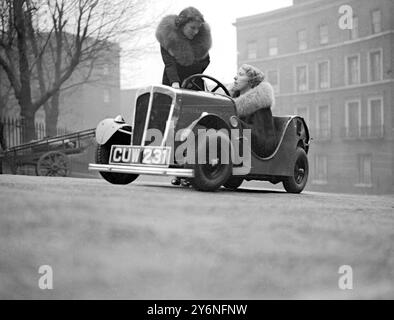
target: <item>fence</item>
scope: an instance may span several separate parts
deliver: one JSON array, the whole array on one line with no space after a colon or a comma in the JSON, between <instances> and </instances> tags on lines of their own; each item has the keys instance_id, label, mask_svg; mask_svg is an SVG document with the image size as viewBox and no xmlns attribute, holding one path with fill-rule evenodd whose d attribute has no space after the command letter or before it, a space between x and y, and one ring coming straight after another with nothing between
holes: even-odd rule
<instances>
[{"instance_id":1,"label":"fence","mask_svg":"<svg viewBox=\"0 0 394 320\"><path fill-rule=\"evenodd\" d=\"M3 126L3 130L2 134L7 148L19 145L23 142L23 133L25 129L23 122L20 118L0 118L0 122ZM46 131L45 124L41 122L35 122L35 134L37 141L46 137ZM67 134L69 132L64 128L57 128L57 135Z\"/></svg>"}]
</instances>

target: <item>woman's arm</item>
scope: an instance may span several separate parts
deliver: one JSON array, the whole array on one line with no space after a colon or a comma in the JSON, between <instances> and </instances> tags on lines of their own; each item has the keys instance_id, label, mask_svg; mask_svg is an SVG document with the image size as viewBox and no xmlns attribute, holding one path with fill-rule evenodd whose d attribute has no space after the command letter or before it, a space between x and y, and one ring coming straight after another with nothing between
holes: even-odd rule
<instances>
[{"instance_id":1,"label":"woman's arm","mask_svg":"<svg viewBox=\"0 0 394 320\"><path fill-rule=\"evenodd\" d=\"M161 46L161 53L163 61L165 65L165 72L169 81L171 85L174 83L180 83L180 80L178 74L176 65L176 61L174 57L170 55L170 53Z\"/></svg>"}]
</instances>

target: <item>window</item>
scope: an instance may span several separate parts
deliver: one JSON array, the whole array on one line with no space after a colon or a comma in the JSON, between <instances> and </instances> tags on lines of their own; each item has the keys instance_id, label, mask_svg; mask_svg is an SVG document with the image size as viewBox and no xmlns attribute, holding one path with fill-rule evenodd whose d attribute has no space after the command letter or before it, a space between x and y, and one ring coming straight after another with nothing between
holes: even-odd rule
<instances>
[{"instance_id":1,"label":"window","mask_svg":"<svg viewBox=\"0 0 394 320\"><path fill-rule=\"evenodd\" d=\"M247 45L247 59L256 59L257 57L257 44L254 40L253 42L249 42Z\"/></svg>"},{"instance_id":2,"label":"window","mask_svg":"<svg viewBox=\"0 0 394 320\"><path fill-rule=\"evenodd\" d=\"M305 65L303 66L297 66L296 69L296 91L301 92L308 90L308 83L307 66Z\"/></svg>"},{"instance_id":3,"label":"window","mask_svg":"<svg viewBox=\"0 0 394 320\"><path fill-rule=\"evenodd\" d=\"M320 40L320 44L327 44L329 41L329 35L328 26L326 25L321 25L319 28Z\"/></svg>"},{"instance_id":4,"label":"window","mask_svg":"<svg viewBox=\"0 0 394 320\"><path fill-rule=\"evenodd\" d=\"M383 51L379 50L377 51L373 51L369 53L369 80L372 81L377 81L382 80L382 52Z\"/></svg>"},{"instance_id":5,"label":"window","mask_svg":"<svg viewBox=\"0 0 394 320\"><path fill-rule=\"evenodd\" d=\"M108 89L104 89L103 94L103 99L104 103L109 103L110 101L110 91Z\"/></svg>"},{"instance_id":6,"label":"window","mask_svg":"<svg viewBox=\"0 0 394 320\"><path fill-rule=\"evenodd\" d=\"M346 83L349 85L359 84L360 82L360 59L358 55L356 56L347 57L346 66L346 73L347 71L346 78Z\"/></svg>"},{"instance_id":7,"label":"window","mask_svg":"<svg viewBox=\"0 0 394 320\"><path fill-rule=\"evenodd\" d=\"M327 183L328 178L327 161L327 156L325 155L316 155L315 158L315 163L314 170L315 168L314 175L314 182Z\"/></svg>"},{"instance_id":8,"label":"window","mask_svg":"<svg viewBox=\"0 0 394 320\"><path fill-rule=\"evenodd\" d=\"M301 50L306 50L307 48L307 37L306 30L301 30L297 32L298 44L298 49Z\"/></svg>"},{"instance_id":9,"label":"window","mask_svg":"<svg viewBox=\"0 0 394 320\"><path fill-rule=\"evenodd\" d=\"M360 133L361 118L360 101L351 101L346 104L346 115L345 119L346 123L346 132L345 136L348 138L354 138L359 137Z\"/></svg>"},{"instance_id":10,"label":"window","mask_svg":"<svg viewBox=\"0 0 394 320\"><path fill-rule=\"evenodd\" d=\"M368 136L371 137L382 137L383 135L383 99L381 98L371 98L368 102Z\"/></svg>"},{"instance_id":11,"label":"window","mask_svg":"<svg viewBox=\"0 0 394 320\"><path fill-rule=\"evenodd\" d=\"M278 70L271 70L267 71L267 81L271 84L274 89L275 94L276 93L279 93L279 74Z\"/></svg>"},{"instance_id":12,"label":"window","mask_svg":"<svg viewBox=\"0 0 394 320\"><path fill-rule=\"evenodd\" d=\"M381 20L381 12L380 10L376 10L372 12L372 33L374 34L379 33L382 31Z\"/></svg>"},{"instance_id":13,"label":"window","mask_svg":"<svg viewBox=\"0 0 394 320\"><path fill-rule=\"evenodd\" d=\"M357 39L359 36L359 21L358 17L353 17L353 25L351 30L350 28L350 39L353 40Z\"/></svg>"},{"instance_id":14,"label":"window","mask_svg":"<svg viewBox=\"0 0 394 320\"><path fill-rule=\"evenodd\" d=\"M329 61L325 61L323 62L319 62L317 66L318 78L318 88L321 89L325 89L330 87L330 78Z\"/></svg>"},{"instance_id":15,"label":"window","mask_svg":"<svg viewBox=\"0 0 394 320\"><path fill-rule=\"evenodd\" d=\"M278 54L278 39L275 37L271 38L269 38L269 56L273 56Z\"/></svg>"},{"instance_id":16,"label":"window","mask_svg":"<svg viewBox=\"0 0 394 320\"><path fill-rule=\"evenodd\" d=\"M368 186L372 184L372 156L368 154L362 154L358 156L358 162L359 180L359 184L365 185L369 185Z\"/></svg>"},{"instance_id":17,"label":"window","mask_svg":"<svg viewBox=\"0 0 394 320\"><path fill-rule=\"evenodd\" d=\"M331 124L330 113L330 109L328 105L322 105L317 107L317 137L320 139L326 139L330 138L330 128Z\"/></svg>"}]
</instances>

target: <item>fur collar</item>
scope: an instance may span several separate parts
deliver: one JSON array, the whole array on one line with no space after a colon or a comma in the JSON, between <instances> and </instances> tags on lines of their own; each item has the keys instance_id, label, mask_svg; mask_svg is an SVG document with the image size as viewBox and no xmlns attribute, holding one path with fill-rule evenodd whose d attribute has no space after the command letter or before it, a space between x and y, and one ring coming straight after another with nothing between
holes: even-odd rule
<instances>
[{"instance_id":1,"label":"fur collar","mask_svg":"<svg viewBox=\"0 0 394 320\"><path fill-rule=\"evenodd\" d=\"M234 98L238 116L243 117L249 116L255 112L260 109L267 108L273 109L275 104L274 91L271 85L267 82L263 81L256 87L248 91L242 95L238 97Z\"/></svg>"},{"instance_id":2,"label":"fur collar","mask_svg":"<svg viewBox=\"0 0 394 320\"><path fill-rule=\"evenodd\" d=\"M163 18L159 24L156 31L156 37L162 47L168 51L176 60L180 65L187 66L192 64L197 61L204 59L208 54L209 49L211 48L212 42L210 28L208 24L204 23L199 32L193 40L189 40L185 38L181 30L178 30L175 25L176 15L170 15Z\"/></svg>"}]
</instances>

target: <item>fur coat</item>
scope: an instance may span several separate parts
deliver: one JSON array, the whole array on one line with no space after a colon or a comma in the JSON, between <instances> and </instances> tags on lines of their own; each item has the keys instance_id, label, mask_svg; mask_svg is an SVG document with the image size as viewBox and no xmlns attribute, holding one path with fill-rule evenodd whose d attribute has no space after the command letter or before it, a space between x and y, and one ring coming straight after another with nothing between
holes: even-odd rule
<instances>
[{"instance_id":1,"label":"fur coat","mask_svg":"<svg viewBox=\"0 0 394 320\"><path fill-rule=\"evenodd\" d=\"M162 19L157 28L156 33L156 37L162 48L169 52L171 56L173 56L178 64L182 66L187 66L191 65L197 61L200 61L207 57L212 44L211 34L209 25L206 23L203 24L199 32L192 41L188 39L183 35L182 31L175 26L176 15L168 15Z\"/></svg>"},{"instance_id":2,"label":"fur coat","mask_svg":"<svg viewBox=\"0 0 394 320\"><path fill-rule=\"evenodd\" d=\"M274 91L271 85L267 82L263 81L256 87L251 89L242 95L234 98L235 103L238 115L241 117L245 117L249 116L255 112L260 109L267 109L265 108L273 109L275 104ZM232 92L234 90L230 89L230 92Z\"/></svg>"},{"instance_id":3,"label":"fur coat","mask_svg":"<svg viewBox=\"0 0 394 320\"><path fill-rule=\"evenodd\" d=\"M271 85L267 82L263 81L257 87L253 88L242 95L238 97L234 97L235 104L238 115L242 121L243 127L245 129L250 129L252 141L251 142L252 149L254 153L261 157L267 157L273 153L277 145L277 139L275 125L271 110L273 109L275 104L274 91ZM230 87L230 93L234 94Z\"/></svg>"}]
</instances>

